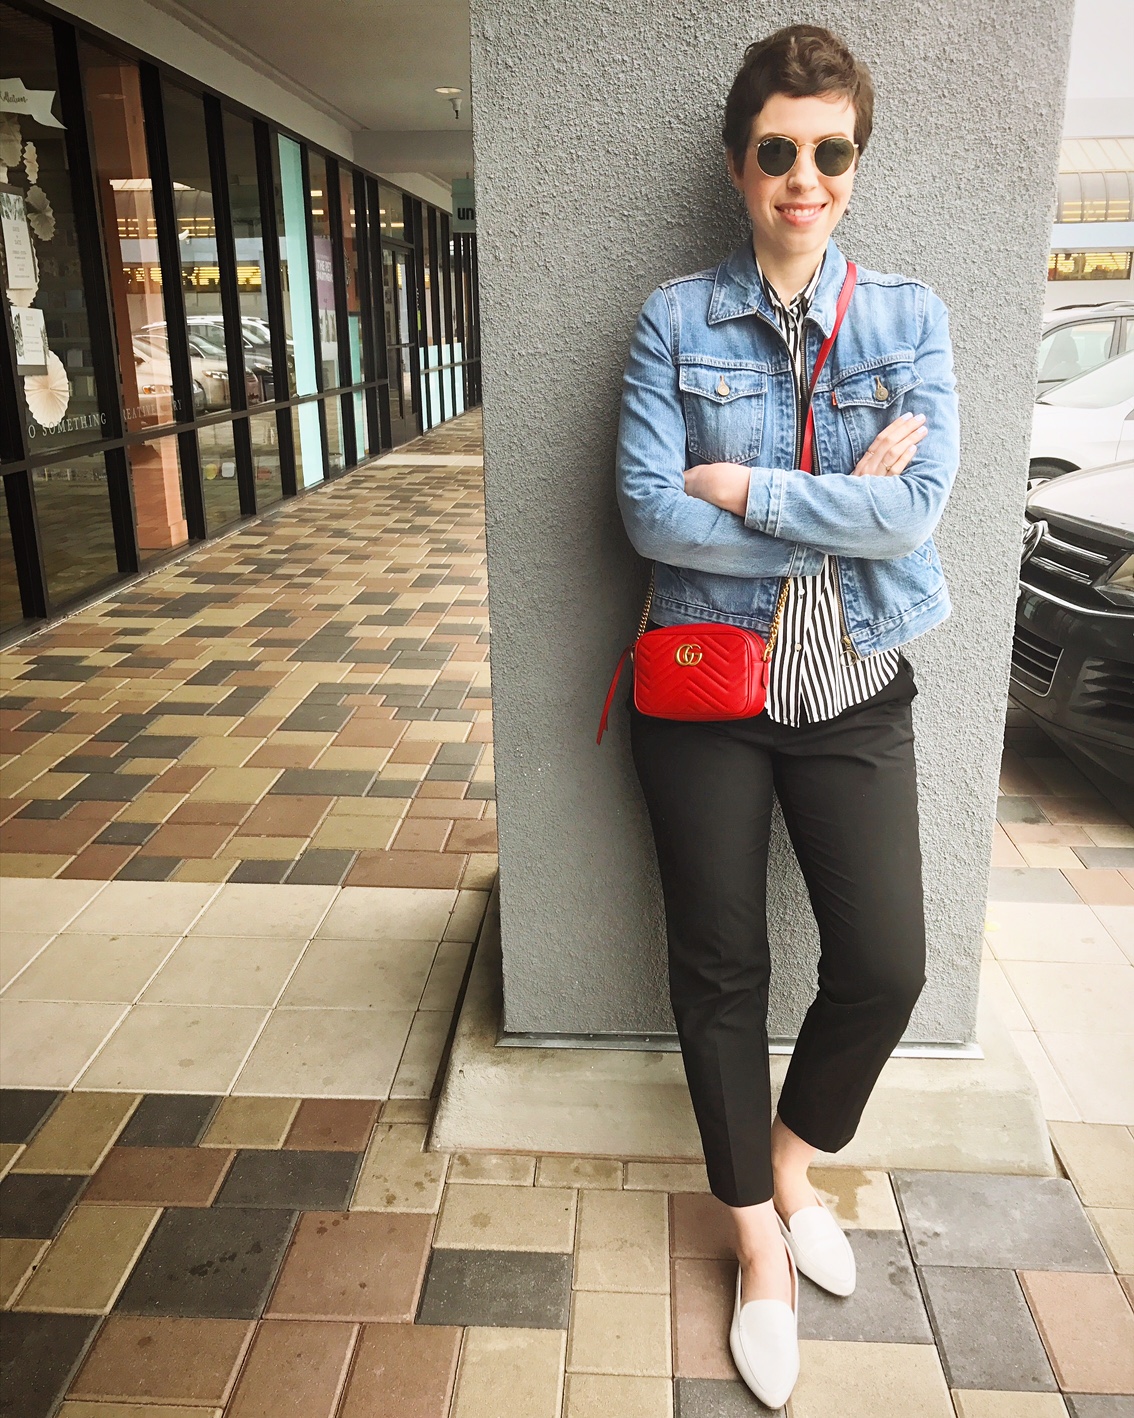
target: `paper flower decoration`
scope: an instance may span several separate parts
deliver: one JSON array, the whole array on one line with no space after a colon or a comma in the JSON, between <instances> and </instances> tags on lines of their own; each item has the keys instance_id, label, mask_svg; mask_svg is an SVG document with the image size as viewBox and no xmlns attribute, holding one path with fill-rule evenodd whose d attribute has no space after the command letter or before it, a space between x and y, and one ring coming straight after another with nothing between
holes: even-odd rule
<instances>
[{"instance_id":1,"label":"paper flower decoration","mask_svg":"<svg viewBox=\"0 0 1134 1418\"><path fill-rule=\"evenodd\" d=\"M34 142L28 141L25 146L23 152L23 160L26 174L29 182L33 184L38 181L38 154Z\"/></svg>"},{"instance_id":2,"label":"paper flower decoration","mask_svg":"<svg viewBox=\"0 0 1134 1418\"><path fill-rule=\"evenodd\" d=\"M25 399L29 411L38 423L45 428L52 428L61 421L69 404L71 389L66 371L61 361L52 351L47 354L47 373L40 375L26 375L23 380Z\"/></svg>"},{"instance_id":3,"label":"paper flower decoration","mask_svg":"<svg viewBox=\"0 0 1134 1418\"><path fill-rule=\"evenodd\" d=\"M21 161L22 143L18 121L12 113L0 113L0 166L7 168L17 167Z\"/></svg>"},{"instance_id":4,"label":"paper flower decoration","mask_svg":"<svg viewBox=\"0 0 1134 1418\"><path fill-rule=\"evenodd\" d=\"M50 241L55 234L55 217L49 200L43 189L37 186L30 186L25 197L29 225L33 233L42 241Z\"/></svg>"},{"instance_id":5,"label":"paper flower decoration","mask_svg":"<svg viewBox=\"0 0 1134 1418\"><path fill-rule=\"evenodd\" d=\"M28 287L8 288L6 292L10 305L16 307L30 308L38 291L38 284Z\"/></svg>"}]
</instances>

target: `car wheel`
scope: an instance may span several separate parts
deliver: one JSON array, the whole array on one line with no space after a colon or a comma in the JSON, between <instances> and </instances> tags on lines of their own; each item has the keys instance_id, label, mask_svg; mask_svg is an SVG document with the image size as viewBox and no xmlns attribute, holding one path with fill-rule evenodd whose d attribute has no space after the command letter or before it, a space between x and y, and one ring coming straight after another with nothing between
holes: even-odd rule
<instances>
[{"instance_id":1,"label":"car wheel","mask_svg":"<svg viewBox=\"0 0 1134 1418\"><path fill-rule=\"evenodd\" d=\"M1035 460L1029 465L1028 483L1027 487L1029 492L1038 486L1069 471L1064 465L1044 460Z\"/></svg>"}]
</instances>

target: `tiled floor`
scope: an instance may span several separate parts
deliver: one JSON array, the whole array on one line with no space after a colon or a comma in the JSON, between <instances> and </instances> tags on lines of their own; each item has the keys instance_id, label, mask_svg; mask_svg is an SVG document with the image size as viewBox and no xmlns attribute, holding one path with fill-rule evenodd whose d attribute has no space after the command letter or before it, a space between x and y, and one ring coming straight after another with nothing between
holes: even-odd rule
<instances>
[{"instance_id":1,"label":"tiled floor","mask_svg":"<svg viewBox=\"0 0 1134 1418\"><path fill-rule=\"evenodd\" d=\"M78 879L474 888L489 885L496 870L479 411L474 411L171 566L0 655L0 722L4 796L0 801L0 874Z\"/></svg>"},{"instance_id":2,"label":"tiled floor","mask_svg":"<svg viewBox=\"0 0 1134 1418\"><path fill-rule=\"evenodd\" d=\"M473 415L143 582L0 658L3 766L0 1017L0 1299L6 1331L0 1413L40 1418L723 1418L762 1411L735 1376L726 1341L734 1269L723 1212L697 1166L626 1159L423 1152L450 1020L496 867L477 426ZM1046 741L1011 715L988 916L985 978L1039 1082L1065 1177L1043 1179L831 1169L818 1179L854 1241L861 1277L855 1297L838 1302L804 1282L802 1376L789 1408L795 1418L1131 1418L1134 1412L1134 1097L1130 1079L1134 964L1134 833Z\"/></svg>"}]
</instances>

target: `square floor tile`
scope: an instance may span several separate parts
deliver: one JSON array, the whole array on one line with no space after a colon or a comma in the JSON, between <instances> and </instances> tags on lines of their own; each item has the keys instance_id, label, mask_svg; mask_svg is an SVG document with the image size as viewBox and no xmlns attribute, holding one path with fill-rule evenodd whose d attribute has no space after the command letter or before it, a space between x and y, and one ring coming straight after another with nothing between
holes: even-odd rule
<instances>
[{"instance_id":1,"label":"square floor tile","mask_svg":"<svg viewBox=\"0 0 1134 1418\"><path fill-rule=\"evenodd\" d=\"M848 1167L812 1168L808 1176L816 1190L844 1228L850 1230L860 1228L875 1230L902 1228L888 1172L878 1170L865 1170Z\"/></svg>"},{"instance_id":2,"label":"square floor tile","mask_svg":"<svg viewBox=\"0 0 1134 1418\"><path fill-rule=\"evenodd\" d=\"M953 1418L954 1410L935 1347L931 1345L884 1344L824 1341L801 1341L801 1373L791 1399L791 1418L831 1418L833 1410L841 1418L932 1418Z\"/></svg>"},{"instance_id":3,"label":"square floor tile","mask_svg":"<svg viewBox=\"0 0 1134 1418\"><path fill-rule=\"evenodd\" d=\"M47 933L8 932L0 936L0 989L5 989L12 981L35 957L46 945L50 937Z\"/></svg>"},{"instance_id":4,"label":"square floor tile","mask_svg":"<svg viewBox=\"0 0 1134 1418\"><path fill-rule=\"evenodd\" d=\"M991 902L1007 902L1080 903L1080 898L1060 870L1052 868L1025 868L995 868L990 872L988 895Z\"/></svg>"},{"instance_id":5,"label":"square floor tile","mask_svg":"<svg viewBox=\"0 0 1134 1418\"><path fill-rule=\"evenodd\" d=\"M535 1186L618 1189L622 1186L623 1163L618 1159L562 1156L546 1156L538 1158L535 1177Z\"/></svg>"},{"instance_id":6,"label":"square floor tile","mask_svg":"<svg viewBox=\"0 0 1134 1418\"><path fill-rule=\"evenodd\" d=\"M385 940L374 942L335 940L321 936L310 944L281 998L282 1006L301 1006L394 1009L417 1009L437 948L433 942Z\"/></svg>"},{"instance_id":7,"label":"square floor tile","mask_svg":"<svg viewBox=\"0 0 1134 1418\"><path fill-rule=\"evenodd\" d=\"M735 1262L736 1255L733 1230L727 1206L710 1193L678 1194L670 1196L671 1255L678 1256L727 1259Z\"/></svg>"},{"instance_id":8,"label":"square floor tile","mask_svg":"<svg viewBox=\"0 0 1134 1418\"><path fill-rule=\"evenodd\" d=\"M107 1153L138 1101L136 1095L127 1094L66 1094L15 1164L13 1171L70 1174L93 1173Z\"/></svg>"},{"instance_id":9,"label":"square floor tile","mask_svg":"<svg viewBox=\"0 0 1134 1418\"><path fill-rule=\"evenodd\" d=\"M1052 1138L1061 1160L1083 1203L1089 1207L1134 1207L1134 1133L1122 1126L1084 1123L1057 1122L1050 1125Z\"/></svg>"},{"instance_id":10,"label":"square floor tile","mask_svg":"<svg viewBox=\"0 0 1134 1418\"><path fill-rule=\"evenodd\" d=\"M1088 1209L1088 1215L1116 1271L1127 1276L1134 1276L1134 1208L1116 1209Z\"/></svg>"},{"instance_id":11,"label":"square floor tile","mask_svg":"<svg viewBox=\"0 0 1134 1418\"><path fill-rule=\"evenodd\" d=\"M183 1148L196 1147L221 1100L216 1095L150 1094L144 1097L118 1140L120 1146Z\"/></svg>"},{"instance_id":12,"label":"square floor tile","mask_svg":"<svg viewBox=\"0 0 1134 1418\"><path fill-rule=\"evenodd\" d=\"M417 1316L418 1324L447 1325L512 1326L526 1328L567 1328L571 1295L571 1258L563 1253L433 1249L430 1259Z\"/></svg>"},{"instance_id":13,"label":"square floor tile","mask_svg":"<svg viewBox=\"0 0 1134 1418\"><path fill-rule=\"evenodd\" d=\"M708 1192L709 1188L706 1168L703 1163L654 1161L626 1161L624 1188L629 1191L656 1191L666 1193Z\"/></svg>"},{"instance_id":14,"label":"square floor tile","mask_svg":"<svg viewBox=\"0 0 1134 1418\"><path fill-rule=\"evenodd\" d=\"M339 1418L448 1418L462 1331L453 1327L389 1323L364 1326L361 1332Z\"/></svg>"},{"instance_id":15,"label":"square floor tile","mask_svg":"<svg viewBox=\"0 0 1134 1418\"><path fill-rule=\"evenodd\" d=\"M318 932L319 936L334 939L355 939L367 941L386 939L441 941L457 894L453 889L396 887L346 887L339 893Z\"/></svg>"},{"instance_id":16,"label":"square floor tile","mask_svg":"<svg viewBox=\"0 0 1134 1418\"><path fill-rule=\"evenodd\" d=\"M391 1097L428 1097L432 1096L442 1056L453 1023L451 1012L419 1009L413 1017L402 1056L390 1089Z\"/></svg>"},{"instance_id":17,"label":"square floor tile","mask_svg":"<svg viewBox=\"0 0 1134 1418\"><path fill-rule=\"evenodd\" d=\"M8 1308L50 1243L42 1239L0 1237L0 1310Z\"/></svg>"},{"instance_id":18,"label":"square floor tile","mask_svg":"<svg viewBox=\"0 0 1134 1418\"><path fill-rule=\"evenodd\" d=\"M209 1411L225 1402L229 1395L237 1372L252 1337L253 1325L246 1320L148 1317L113 1314L106 1320L71 1390L71 1399L130 1404L148 1402L163 1406L169 1404L204 1405Z\"/></svg>"},{"instance_id":19,"label":"square floor tile","mask_svg":"<svg viewBox=\"0 0 1134 1418\"><path fill-rule=\"evenodd\" d=\"M666 1295L576 1291L572 1296L567 1365L569 1371L635 1375L667 1375L671 1373L669 1318L669 1299Z\"/></svg>"},{"instance_id":20,"label":"square floor tile","mask_svg":"<svg viewBox=\"0 0 1134 1418\"><path fill-rule=\"evenodd\" d=\"M343 1152L248 1150L238 1155L215 1201L216 1206L252 1206L307 1210L347 1209L362 1155Z\"/></svg>"},{"instance_id":21,"label":"square floor tile","mask_svg":"<svg viewBox=\"0 0 1134 1418\"><path fill-rule=\"evenodd\" d=\"M1134 1314L1118 1281L1113 1275L1078 1274L1028 1270L1020 1272L1020 1280L1060 1386L1068 1392L1134 1395Z\"/></svg>"},{"instance_id":22,"label":"square floor tile","mask_svg":"<svg viewBox=\"0 0 1134 1418\"><path fill-rule=\"evenodd\" d=\"M1083 1394L1066 1394L1064 1398L1070 1418L1134 1418L1134 1399L1130 1396Z\"/></svg>"},{"instance_id":23,"label":"square floor tile","mask_svg":"<svg viewBox=\"0 0 1134 1418\"><path fill-rule=\"evenodd\" d=\"M220 1094L227 1093L268 1014L265 1010L251 1008L141 1004L135 1006L79 1081L82 1088L131 1089L150 1091Z\"/></svg>"},{"instance_id":24,"label":"square floor tile","mask_svg":"<svg viewBox=\"0 0 1134 1418\"><path fill-rule=\"evenodd\" d=\"M305 948L303 939L275 939L208 936L195 932L182 940L141 997L148 1003L263 1006L269 1007L275 1004Z\"/></svg>"},{"instance_id":25,"label":"square floor tile","mask_svg":"<svg viewBox=\"0 0 1134 1418\"><path fill-rule=\"evenodd\" d=\"M446 1172L447 1154L422 1150L428 1131L428 1124L383 1124L376 1130L365 1155L351 1202L351 1210L384 1210L435 1213L439 1208Z\"/></svg>"},{"instance_id":26,"label":"square floor tile","mask_svg":"<svg viewBox=\"0 0 1134 1418\"><path fill-rule=\"evenodd\" d=\"M68 931L90 934L123 934L142 920L154 935L179 935L188 929L219 888L213 883L111 882L99 894L68 926Z\"/></svg>"},{"instance_id":27,"label":"square floor tile","mask_svg":"<svg viewBox=\"0 0 1134 1418\"><path fill-rule=\"evenodd\" d=\"M458 1152L451 1155L449 1170L449 1181L455 1182L500 1185L499 1184L531 1186L534 1180L536 1161L535 1157L518 1154L483 1152Z\"/></svg>"},{"instance_id":28,"label":"square floor tile","mask_svg":"<svg viewBox=\"0 0 1134 1418\"><path fill-rule=\"evenodd\" d=\"M388 1095L413 1015L406 1011L327 1009L278 1009L270 1018L233 1087L233 1093L297 1097L329 1097L384 1098Z\"/></svg>"},{"instance_id":29,"label":"square floor tile","mask_svg":"<svg viewBox=\"0 0 1134 1418\"><path fill-rule=\"evenodd\" d=\"M63 880L45 881L27 878L5 878L0 896L0 931L4 934L23 932L41 932L51 935L63 929L105 887L103 882L84 880Z\"/></svg>"},{"instance_id":30,"label":"square floor tile","mask_svg":"<svg viewBox=\"0 0 1134 1418\"><path fill-rule=\"evenodd\" d=\"M500 1396L506 1393L508 1410L525 1418L558 1418L562 1394L564 1337L561 1331L533 1329L474 1327L466 1331L462 1349L451 1418L490 1418L499 1413Z\"/></svg>"},{"instance_id":31,"label":"square floor tile","mask_svg":"<svg viewBox=\"0 0 1134 1418\"><path fill-rule=\"evenodd\" d=\"M1029 960L1007 960L1002 966L1015 992L1040 1035L1047 1030L1069 1033L1121 1033L1134 1015L1134 966L1129 963L1069 963Z\"/></svg>"},{"instance_id":32,"label":"square floor tile","mask_svg":"<svg viewBox=\"0 0 1134 1418\"><path fill-rule=\"evenodd\" d=\"M285 1143L285 1147L326 1151L361 1152L365 1150L378 1115L379 1105L376 1101L353 1099L305 1099L300 1106Z\"/></svg>"},{"instance_id":33,"label":"square floor tile","mask_svg":"<svg viewBox=\"0 0 1134 1418\"><path fill-rule=\"evenodd\" d=\"M125 1013L127 1008L121 1004L25 1001L0 999L0 1075L8 1087L38 1089L67 1089L71 1087Z\"/></svg>"},{"instance_id":34,"label":"square floor tile","mask_svg":"<svg viewBox=\"0 0 1134 1418\"><path fill-rule=\"evenodd\" d=\"M266 1320L260 1324L226 1413L234 1418L332 1418L346 1379L348 1366L356 1340L356 1326L346 1323Z\"/></svg>"},{"instance_id":35,"label":"square floor tile","mask_svg":"<svg viewBox=\"0 0 1134 1418\"><path fill-rule=\"evenodd\" d=\"M80 1204L75 1208L19 1298L18 1308L34 1311L103 1314L109 1309L160 1215L156 1208L139 1208Z\"/></svg>"},{"instance_id":36,"label":"square floor tile","mask_svg":"<svg viewBox=\"0 0 1134 1418\"><path fill-rule=\"evenodd\" d=\"M668 1202L663 1192L594 1190L582 1192L579 1197L573 1284L575 1289L668 1293L669 1286Z\"/></svg>"},{"instance_id":37,"label":"square floor tile","mask_svg":"<svg viewBox=\"0 0 1134 1418\"><path fill-rule=\"evenodd\" d=\"M434 1239L435 1246L474 1249L571 1252L574 1244L575 1192L565 1189L461 1184L451 1182L445 1189Z\"/></svg>"},{"instance_id":38,"label":"square floor tile","mask_svg":"<svg viewBox=\"0 0 1134 1418\"><path fill-rule=\"evenodd\" d=\"M1128 1030L1122 1033L1096 1034L1045 1031L1041 1037L1044 1046L1064 1082L1084 1121L1100 1123L1134 1126L1134 1092L1127 1081L1134 1076L1134 1034Z\"/></svg>"},{"instance_id":39,"label":"square floor tile","mask_svg":"<svg viewBox=\"0 0 1134 1418\"><path fill-rule=\"evenodd\" d=\"M25 1239L47 1239L55 1236L78 1196L89 1180L86 1176L11 1174L0 1180L0 1236Z\"/></svg>"},{"instance_id":40,"label":"square floor tile","mask_svg":"<svg viewBox=\"0 0 1134 1418\"><path fill-rule=\"evenodd\" d=\"M675 1418L768 1418L771 1414L786 1415L787 1409L770 1410L758 1402L741 1380L704 1379L681 1377L674 1381Z\"/></svg>"},{"instance_id":41,"label":"square floor tile","mask_svg":"<svg viewBox=\"0 0 1134 1418\"><path fill-rule=\"evenodd\" d=\"M986 934L995 956L1000 960L1055 961L1091 963L1122 963L1124 957L1094 911L1084 904L993 902L988 906Z\"/></svg>"},{"instance_id":42,"label":"square floor tile","mask_svg":"<svg viewBox=\"0 0 1134 1418\"><path fill-rule=\"evenodd\" d=\"M320 886L276 886L240 884L229 884L221 887L210 907L196 924L194 934L216 937L266 937L274 939L309 939L319 925L336 894L335 888Z\"/></svg>"},{"instance_id":43,"label":"square floor tile","mask_svg":"<svg viewBox=\"0 0 1134 1418\"><path fill-rule=\"evenodd\" d=\"M209 1207L217 1195L234 1154L230 1152L213 1149L115 1146L111 1150L88 1188L86 1199L97 1202L160 1206Z\"/></svg>"},{"instance_id":44,"label":"square floor tile","mask_svg":"<svg viewBox=\"0 0 1134 1418\"><path fill-rule=\"evenodd\" d=\"M166 1210L117 1302L116 1311L134 1314L221 1318L255 1318L260 1314L283 1257L295 1221L294 1213L273 1208L213 1208Z\"/></svg>"},{"instance_id":45,"label":"square floor tile","mask_svg":"<svg viewBox=\"0 0 1134 1418\"><path fill-rule=\"evenodd\" d=\"M66 932L47 946L8 989L6 998L130 1003L135 999L176 943L176 935L97 935Z\"/></svg>"},{"instance_id":46,"label":"square floor tile","mask_svg":"<svg viewBox=\"0 0 1134 1418\"><path fill-rule=\"evenodd\" d=\"M657 1377L570 1374L566 1377L563 1418L605 1418L616 1412L620 1418L672 1418L673 1410L672 1384L668 1379Z\"/></svg>"},{"instance_id":47,"label":"square floor tile","mask_svg":"<svg viewBox=\"0 0 1134 1418\"><path fill-rule=\"evenodd\" d=\"M388 1213L352 1213L310 1212L302 1216L268 1311L277 1318L346 1319L365 1321L408 1321L413 1316L429 1250L430 1216Z\"/></svg>"},{"instance_id":48,"label":"square floor tile","mask_svg":"<svg viewBox=\"0 0 1134 1418\"><path fill-rule=\"evenodd\" d=\"M1015 1273L1009 1270L946 1267L922 1267L920 1275L948 1383L952 1388L1039 1391L1054 1391L1058 1388Z\"/></svg>"},{"instance_id":49,"label":"square floor tile","mask_svg":"<svg viewBox=\"0 0 1134 1418\"><path fill-rule=\"evenodd\" d=\"M920 1265L947 1265L1025 1269L1104 1271L1110 1268L1070 1183L1062 1178L926 1172L894 1172L893 1177L915 1260Z\"/></svg>"},{"instance_id":50,"label":"square floor tile","mask_svg":"<svg viewBox=\"0 0 1134 1418\"><path fill-rule=\"evenodd\" d=\"M1051 1393L1028 1393L991 1390L965 1390L953 1389L953 1396L958 1418L1067 1418L1068 1411L1061 1396Z\"/></svg>"},{"instance_id":51,"label":"square floor tile","mask_svg":"<svg viewBox=\"0 0 1134 1418\"><path fill-rule=\"evenodd\" d=\"M259 1148L277 1149L282 1146L300 1104L299 1099L287 1098L226 1097L222 1100L200 1143L204 1147Z\"/></svg>"},{"instance_id":52,"label":"square floor tile","mask_svg":"<svg viewBox=\"0 0 1134 1418\"><path fill-rule=\"evenodd\" d=\"M12 1313L4 1316L4 1344L0 1367L4 1409L15 1418L46 1418L55 1411L58 1400L65 1391L98 1322L94 1316Z\"/></svg>"},{"instance_id":53,"label":"square floor tile","mask_svg":"<svg viewBox=\"0 0 1134 1418\"><path fill-rule=\"evenodd\" d=\"M860 1229L848 1234L856 1257L857 1281L853 1295L844 1298L834 1297L802 1276L801 1282L799 1334L804 1339L920 1344L932 1343L933 1338L903 1232L890 1230L873 1231Z\"/></svg>"},{"instance_id":54,"label":"square floor tile","mask_svg":"<svg viewBox=\"0 0 1134 1418\"><path fill-rule=\"evenodd\" d=\"M6 1087L0 1088L0 1143L24 1143L29 1142L61 1099L66 1095L57 1091Z\"/></svg>"}]
</instances>

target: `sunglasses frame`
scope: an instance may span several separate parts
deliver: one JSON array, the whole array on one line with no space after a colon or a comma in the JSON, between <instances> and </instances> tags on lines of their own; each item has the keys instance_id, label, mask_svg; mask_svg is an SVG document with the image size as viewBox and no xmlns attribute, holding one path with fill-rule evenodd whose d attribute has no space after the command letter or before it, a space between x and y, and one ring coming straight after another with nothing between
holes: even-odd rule
<instances>
[{"instance_id":1,"label":"sunglasses frame","mask_svg":"<svg viewBox=\"0 0 1134 1418\"><path fill-rule=\"evenodd\" d=\"M856 156L861 146L844 134L828 135L814 142L801 143L787 135L774 133L762 134L758 140L752 140L749 145L755 156L757 164L764 175L776 177L787 176L794 168L804 150L815 150L823 143L836 139L850 143ZM765 142L772 139L779 139L790 143L797 149L791 165L781 173L768 173L759 161L759 147ZM843 173L831 174L825 173L816 165L817 170L825 176L841 176L850 171L854 161L854 157Z\"/></svg>"}]
</instances>

